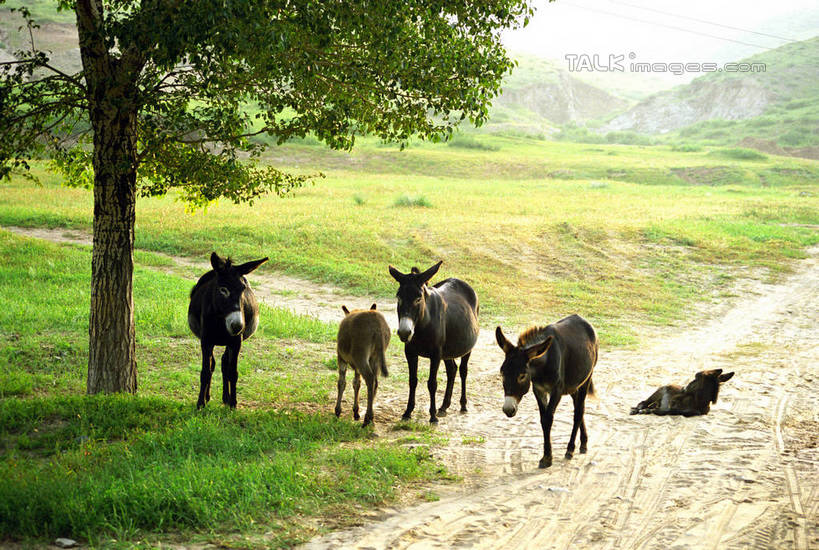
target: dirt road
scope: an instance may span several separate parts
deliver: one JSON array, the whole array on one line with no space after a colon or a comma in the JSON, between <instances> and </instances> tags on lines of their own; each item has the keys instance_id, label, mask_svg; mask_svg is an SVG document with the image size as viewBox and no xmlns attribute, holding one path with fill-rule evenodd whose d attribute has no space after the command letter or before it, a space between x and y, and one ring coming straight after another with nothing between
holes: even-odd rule
<instances>
[{"instance_id":1,"label":"dirt road","mask_svg":"<svg viewBox=\"0 0 819 550\"><path fill-rule=\"evenodd\" d=\"M558 406L552 436L556 462L549 470L537 470L543 443L533 395L526 396L515 419L507 419L500 410L503 398L498 373L501 357L490 328L485 326L473 356L468 383L469 413L442 417L437 429L449 437L450 445L433 452L466 481L455 487L435 487L441 499L408 508L375 510L365 525L313 539L303 549L545 548L660 549L819 548L819 292L819 249L813 249L809 259L799 262L795 273L778 284L745 283L742 298L716 307L698 325L659 332L636 351L602 349L594 377L598 398L587 402L586 421L589 432L589 453L568 461L561 458L571 429L571 400L567 398ZM736 371L708 416L689 418L628 415L628 409L664 383L686 383L697 370L717 368ZM254 287L263 302L337 321L339 303L359 304L359 299L296 279L254 276ZM380 391L377 404L378 429L383 435L399 420L406 398L404 387L398 392ZM27 235L85 243L88 236L72 232L19 230ZM428 398L421 382L415 417L425 421ZM392 363L391 371L405 367ZM180 265L206 266L180 261Z\"/></svg>"},{"instance_id":2,"label":"dirt road","mask_svg":"<svg viewBox=\"0 0 819 550\"><path fill-rule=\"evenodd\" d=\"M590 452L568 461L561 458L571 427L571 400L565 399L558 408L552 434L556 460L549 470L536 469L543 447L535 398L526 396L516 417L508 420L501 411L502 393L498 375L501 355L487 326L473 355L469 380L470 413L442 418L438 429L449 436L451 444L437 453L453 472L466 476L467 486L432 502L401 510L378 511L367 525L314 539L303 549L548 548L682 549L687 548L819 548L819 398L816 394L819 370L819 251L814 248L810 259L800 262L796 273L779 285L747 284L746 295L698 326L661 333L636 351L602 350L594 378L599 398L586 404ZM710 367L736 371L708 416L696 418L629 416L627 410L664 383L687 383L696 371ZM403 409L404 394L379 397L379 414L385 423L397 421ZM426 419L425 392L420 390L416 418Z\"/></svg>"}]
</instances>

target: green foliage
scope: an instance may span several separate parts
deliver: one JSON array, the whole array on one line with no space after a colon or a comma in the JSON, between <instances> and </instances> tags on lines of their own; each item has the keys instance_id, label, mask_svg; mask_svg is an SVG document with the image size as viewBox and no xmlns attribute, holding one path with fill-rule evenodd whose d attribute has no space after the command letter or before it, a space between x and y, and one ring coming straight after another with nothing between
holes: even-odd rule
<instances>
[{"instance_id":1,"label":"green foliage","mask_svg":"<svg viewBox=\"0 0 819 550\"><path fill-rule=\"evenodd\" d=\"M678 152L699 152L703 150L702 146L694 144L686 143L682 143L678 144L671 145L671 151Z\"/></svg>"},{"instance_id":2,"label":"green foliage","mask_svg":"<svg viewBox=\"0 0 819 550\"><path fill-rule=\"evenodd\" d=\"M767 156L754 150L745 148L732 148L728 149L718 149L708 152L709 156L714 156L742 160L767 160Z\"/></svg>"},{"instance_id":3,"label":"green foliage","mask_svg":"<svg viewBox=\"0 0 819 550\"><path fill-rule=\"evenodd\" d=\"M427 208L432 206L428 199L422 195L417 196L401 195L394 201L393 205L396 207L416 207Z\"/></svg>"},{"instance_id":4,"label":"green foliage","mask_svg":"<svg viewBox=\"0 0 819 550\"><path fill-rule=\"evenodd\" d=\"M435 141L447 136L463 118L479 125L486 120L489 101L498 93L501 78L513 65L502 48L498 30L523 25L534 10L523 0L498 0L468 7L458 2L351 3L293 4L286 7L246 0L219 7L206 3L159 4L147 6L131 0L99 13L82 11L80 4L65 3L65 8L77 8L83 55L88 59L118 61L107 65L86 64L84 71L70 76L51 66L49 52L25 52L20 61L0 69L0 96L4 100L0 120L0 176L24 167L31 154L53 153L71 184L89 185L90 137L87 115L108 102L130 110L136 118L139 193L152 197L180 187L179 197L194 206L205 206L220 197L243 203L271 191L282 194L309 178L246 162L240 152L249 151L252 160L268 144L324 142L332 148L349 149L358 135L373 134L387 140L407 141L414 133ZM35 26L37 17L52 18L38 3L21 11L28 25ZM98 25L108 34L98 37L83 30ZM115 79L128 85L110 85Z\"/></svg>"},{"instance_id":5,"label":"green foliage","mask_svg":"<svg viewBox=\"0 0 819 550\"><path fill-rule=\"evenodd\" d=\"M499 151L501 147L481 141L472 136L463 134L455 134L446 144L451 147L466 149L472 149L488 151Z\"/></svg>"}]
</instances>

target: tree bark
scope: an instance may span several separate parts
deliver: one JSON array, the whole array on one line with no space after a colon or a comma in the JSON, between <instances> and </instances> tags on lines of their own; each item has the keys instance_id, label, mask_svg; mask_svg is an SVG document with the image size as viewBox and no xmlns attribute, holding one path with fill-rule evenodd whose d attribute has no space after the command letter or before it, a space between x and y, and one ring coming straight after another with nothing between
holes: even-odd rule
<instances>
[{"instance_id":1,"label":"tree bark","mask_svg":"<svg viewBox=\"0 0 819 550\"><path fill-rule=\"evenodd\" d=\"M105 40L102 0L77 0L76 5L80 49L88 93L89 115L93 130L94 206L91 305L89 331L89 356L87 386L88 393L136 392L137 384L133 293L132 289L137 157L137 108L135 83L138 72L111 52Z\"/></svg>"},{"instance_id":2,"label":"tree bark","mask_svg":"<svg viewBox=\"0 0 819 550\"><path fill-rule=\"evenodd\" d=\"M94 209L91 304L89 332L89 358L87 388L88 393L137 392L137 378L133 294L132 290L134 230L135 221L136 147L134 117L117 113L95 124L94 149Z\"/></svg>"}]
</instances>

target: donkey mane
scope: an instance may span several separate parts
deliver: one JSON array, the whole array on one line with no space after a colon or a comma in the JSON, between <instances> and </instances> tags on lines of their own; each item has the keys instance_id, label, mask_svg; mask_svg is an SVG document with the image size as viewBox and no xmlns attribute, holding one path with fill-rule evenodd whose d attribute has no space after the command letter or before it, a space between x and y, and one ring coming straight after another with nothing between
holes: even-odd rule
<instances>
[{"instance_id":1,"label":"donkey mane","mask_svg":"<svg viewBox=\"0 0 819 550\"><path fill-rule=\"evenodd\" d=\"M543 342L546 338L546 330L550 327L546 326L532 326L521 332L518 338L518 347L528 347L531 345Z\"/></svg>"}]
</instances>

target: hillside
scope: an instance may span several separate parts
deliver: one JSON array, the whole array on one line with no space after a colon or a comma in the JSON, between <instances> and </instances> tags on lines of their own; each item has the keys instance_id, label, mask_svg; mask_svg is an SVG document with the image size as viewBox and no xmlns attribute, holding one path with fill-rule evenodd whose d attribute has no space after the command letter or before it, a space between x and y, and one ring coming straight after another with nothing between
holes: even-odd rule
<instances>
[{"instance_id":1,"label":"hillside","mask_svg":"<svg viewBox=\"0 0 819 550\"><path fill-rule=\"evenodd\" d=\"M527 134L538 134L550 131L554 126L572 122L583 122L604 117L615 111L624 109L629 105L628 101L575 77L552 61L532 56L511 54L518 62L518 66L503 80L503 94L496 99L490 113L490 119L484 130L493 133L507 133L511 129Z\"/></svg>"},{"instance_id":2,"label":"hillside","mask_svg":"<svg viewBox=\"0 0 819 550\"><path fill-rule=\"evenodd\" d=\"M758 66L757 71L741 72L714 72L696 79L689 84L653 95L612 120L604 127L605 131L629 130L649 134L667 134L680 138L709 141L713 143L734 143L745 140L748 145L764 141L778 147L805 148L819 145L819 80L816 68L819 63L819 36L810 40L794 43L743 59L739 63Z\"/></svg>"}]
</instances>

